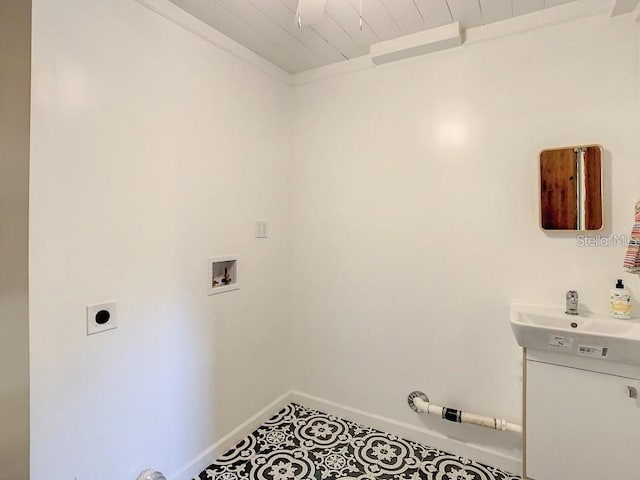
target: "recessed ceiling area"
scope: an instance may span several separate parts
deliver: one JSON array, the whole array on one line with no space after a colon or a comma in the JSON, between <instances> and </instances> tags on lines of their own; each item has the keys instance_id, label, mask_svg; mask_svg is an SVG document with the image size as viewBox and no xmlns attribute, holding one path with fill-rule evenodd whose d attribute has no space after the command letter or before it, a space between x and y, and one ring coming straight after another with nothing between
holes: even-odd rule
<instances>
[{"instance_id":1,"label":"recessed ceiling area","mask_svg":"<svg viewBox=\"0 0 640 480\"><path fill-rule=\"evenodd\" d=\"M458 21L464 29L480 26L571 2L577 0L327 0L324 15L319 22L298 29L295 19L298 0L170 0L177 6L289 73L296 73L369 54L369 45ZM362 5L363 26L360 30L360 1Z\"/></svg>"}]
</instances>

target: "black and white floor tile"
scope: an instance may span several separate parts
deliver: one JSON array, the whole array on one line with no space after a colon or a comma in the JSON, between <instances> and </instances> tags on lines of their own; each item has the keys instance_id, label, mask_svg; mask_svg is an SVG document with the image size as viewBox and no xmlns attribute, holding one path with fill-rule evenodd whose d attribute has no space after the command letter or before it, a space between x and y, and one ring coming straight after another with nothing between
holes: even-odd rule
<instances>
[{"instance_id":1,"label":"black and white floor tile","mask_svg":"<svg viewBox=\"0 0 640 480\"><path fill-rule=\"evenodd\" d=\"M419 444L364 426L294 404L289 404L255 431L202 472L193 480L521 480L518 476Z\"/></svg>"}]
</instances>

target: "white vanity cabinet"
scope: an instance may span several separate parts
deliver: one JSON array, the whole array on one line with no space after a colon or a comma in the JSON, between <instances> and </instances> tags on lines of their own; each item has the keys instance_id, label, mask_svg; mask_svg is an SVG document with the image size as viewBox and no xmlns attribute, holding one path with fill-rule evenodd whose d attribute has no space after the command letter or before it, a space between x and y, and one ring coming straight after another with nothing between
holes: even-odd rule
<instances>
[{"instance_id":1,"label":"white vanity cabinet","mask_svg":"<svg viewBox=\"0 0 640 480\"><path fill-rule=\"evenodd\" d=\"M525 393L524 466L525 478L535 480L573 480L640 479L640 401L633 396L640 396L640 367L618 363L534 350L525 350Z\"/></svg>"}]
</instances>

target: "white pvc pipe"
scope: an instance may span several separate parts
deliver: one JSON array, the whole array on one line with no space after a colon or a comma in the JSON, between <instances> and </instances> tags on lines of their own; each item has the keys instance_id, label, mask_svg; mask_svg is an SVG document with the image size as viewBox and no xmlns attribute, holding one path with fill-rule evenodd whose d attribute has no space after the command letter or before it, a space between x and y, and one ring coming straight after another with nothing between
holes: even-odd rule
<instances>
[{"instance_id":1,"label":"white pvc pipe","mask_svg":"<svg viewBox=\"0 0 640 480\"><path fill-rule=\"evenodd\" d=\"M508 422L504 419L497 418L456 411L459 415L459 422L481 426L497 430L522 433L522 426L518 424ZM427 402L417 396L413 401L414 405L418 410L419 413L424 413L436 415L445 418L443 414L447 409L444 407Z\"/></svg>"}]
</instances>

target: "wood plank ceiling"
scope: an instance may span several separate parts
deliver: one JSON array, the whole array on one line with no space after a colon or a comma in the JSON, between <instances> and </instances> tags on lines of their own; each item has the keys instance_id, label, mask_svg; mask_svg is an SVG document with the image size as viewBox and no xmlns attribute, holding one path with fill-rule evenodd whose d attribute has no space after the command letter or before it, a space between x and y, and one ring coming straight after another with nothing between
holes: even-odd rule
<instances>
[{"instance_id":1,"label":"wood plank ceiling","mask_svg":"<svg viewBox=\"0 0 640 480\"><path fill-rule=\"evenodd\" d=\"M362 0L363 29L359 27L359 0L327 0L324 18L320 22L298 29L295 23L297 0L170 0L175 4L202 21L288 72L295 73L368 54L370 44L459 21L464 29L479 26L563 4L574 0Z\"/></svg>"}]
</instances>

